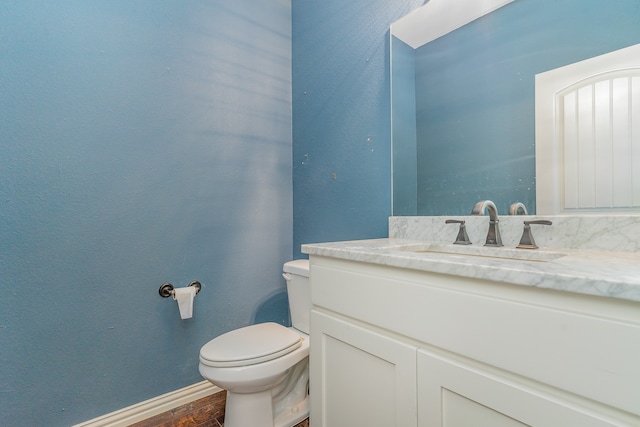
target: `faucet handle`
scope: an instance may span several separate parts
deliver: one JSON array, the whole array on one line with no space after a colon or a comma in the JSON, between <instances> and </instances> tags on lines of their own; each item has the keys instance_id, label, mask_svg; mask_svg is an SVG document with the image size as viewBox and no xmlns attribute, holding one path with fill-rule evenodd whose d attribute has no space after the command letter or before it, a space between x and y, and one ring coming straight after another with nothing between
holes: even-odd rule
<instances>
[{"instance_id":1,"label":"faucet handle","mask_svg":"<svg viewBox=\"0 0 640 427\"><path fill-rule=\"evenodd\" d=\"M466 226L464 220L457 220L449 219L444 222L447 224L455 223L460 224L459 231L454 244L467 245L472 244L470 240L466 231Z\"/></svg>"},{"instance_id":2,"label":"faucet handle","mask_svg":"<svg viewBox=\"0 0 640 427\"><path fill-rule=\"evenodd\" d=\"M524 221L524 228L522 236L519 244L516 248L525 249L537 249L538 247L535 242L532 234L530 224L547 225L552 225L552 222L548 220L532 220L530 221Z\"/></svg>"}]
</instances>

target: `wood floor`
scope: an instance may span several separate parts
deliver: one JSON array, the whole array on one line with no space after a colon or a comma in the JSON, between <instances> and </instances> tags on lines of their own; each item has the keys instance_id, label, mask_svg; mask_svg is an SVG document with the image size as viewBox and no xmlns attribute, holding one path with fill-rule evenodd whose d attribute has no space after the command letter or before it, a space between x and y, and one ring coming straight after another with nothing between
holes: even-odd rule
<instances>
[{"instance_id":1,"label":"wood floor","mask_svg":"<svg viewBox=\"0 0 640 427\"><path fill-rule=\"evenodd\" d=\"M209 396L195 401L140 422L131 425L130 427L223 427L224 423L224 410L226 398L226 392L222 391ZM294 427L309 427L308 418Z\"/></svg>"}]
</instances>

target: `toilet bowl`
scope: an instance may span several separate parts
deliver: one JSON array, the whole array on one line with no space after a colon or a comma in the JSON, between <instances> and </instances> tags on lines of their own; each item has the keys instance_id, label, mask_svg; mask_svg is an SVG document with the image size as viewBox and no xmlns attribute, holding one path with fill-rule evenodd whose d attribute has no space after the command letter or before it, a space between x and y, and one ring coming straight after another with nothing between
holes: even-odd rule
<instances>
[{"instance_id":1,"label":"toilet bowl","mask_svg":"<svg viewBox=\"0 0 640 427\"><path fill-rule=\"evenodd\" d=\"M224 427L291 427L308 417L309 409L308 377L310 289L308 259L286 262L283 269L287 285L292 324L290 328L271 322L253 325L230 331L211 340L201 348L199 370L204 378L227 391Z\"/></svg>"}]
</instances>

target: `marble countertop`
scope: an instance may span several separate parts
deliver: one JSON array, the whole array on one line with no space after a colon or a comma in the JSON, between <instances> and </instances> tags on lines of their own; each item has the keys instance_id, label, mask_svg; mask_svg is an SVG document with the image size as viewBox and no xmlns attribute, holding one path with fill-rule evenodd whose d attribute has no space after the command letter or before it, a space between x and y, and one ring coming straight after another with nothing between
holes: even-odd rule
<instances>
[{"instance_id":1,"label":"marble countertop","mask_svg":"<svg viewBox=\"0 0 640 427\"><path fill-rule=\"evenodd\" d=\"M525 286L529 286L590 295L615 298L640 302L640 252L631 252L574 248L543 247L533 250L506 248L507 257L503 258L458 254L454 252L473 247L482 253L484 246L475 244L470 246L447 244L453 253L427 252L418 252L410 250L424 246L429 247L429 241L393 237L389 238L312 244L302 245L302 252L311 255L323 256L429 272L447 274ZM549 254L549 260L525 260L507 259L516 251L535 253L544 259L544 254ZM486 248L491 254L504 248ZM432 242L440 249L445 245L441 242Z\"/></svg>"}]
</instances>

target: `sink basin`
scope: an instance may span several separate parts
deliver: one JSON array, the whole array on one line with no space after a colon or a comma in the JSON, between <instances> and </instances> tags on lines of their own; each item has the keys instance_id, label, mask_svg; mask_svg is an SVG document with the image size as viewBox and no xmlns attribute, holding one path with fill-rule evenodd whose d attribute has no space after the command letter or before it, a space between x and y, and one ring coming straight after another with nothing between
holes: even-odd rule
<instances>
[{"instance_id":1,"label":"sink basin","mask_svg":"<svg viewBox=\"0 0 640 427\"><path fill-rule=\"evenodd\" d=\"M537 250L520 249L500 247L491 247L467 245L468 246L449 244L421 243L402 246L395 249L402 251L418 253L437 253L469 256L491 258L495 258L522 261L549 262L567 255L563 253L536 249Z\"/></svg>"}]
</instances>

